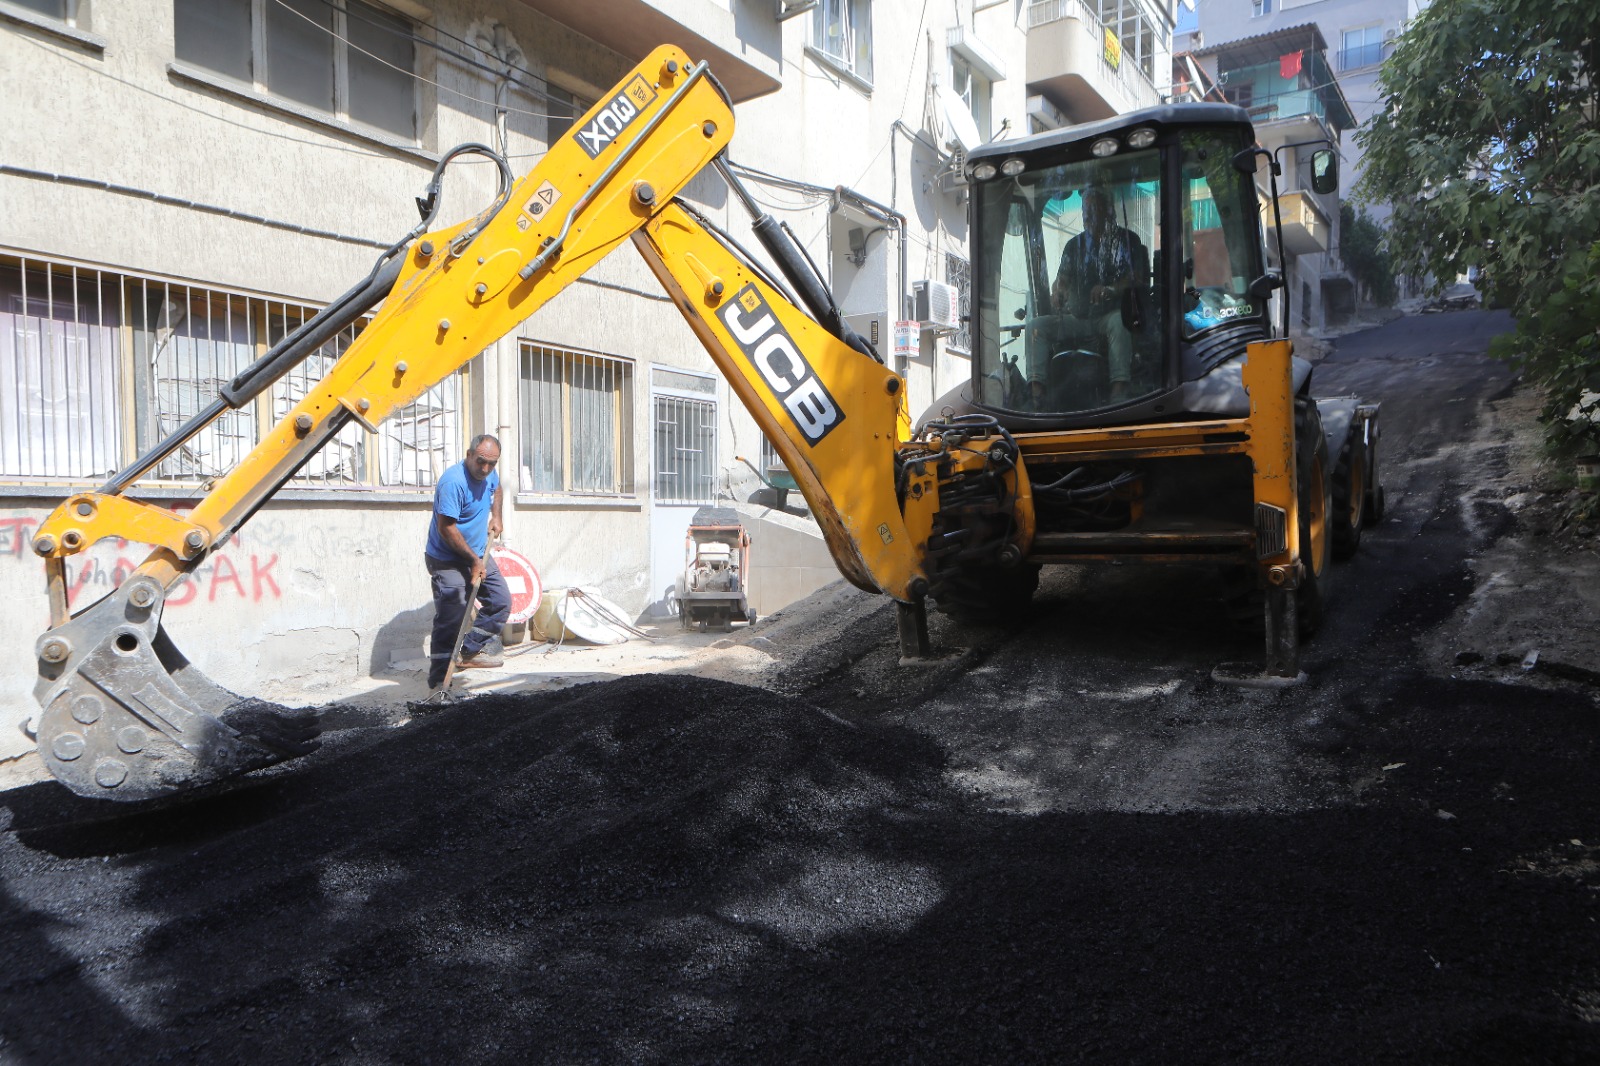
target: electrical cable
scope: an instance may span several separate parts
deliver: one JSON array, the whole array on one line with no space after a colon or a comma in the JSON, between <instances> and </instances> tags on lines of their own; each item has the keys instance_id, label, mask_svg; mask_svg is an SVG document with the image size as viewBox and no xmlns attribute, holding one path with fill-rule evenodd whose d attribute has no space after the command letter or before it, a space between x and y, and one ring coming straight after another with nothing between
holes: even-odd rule
<instances>
[{"instance_id":1,"label":"electrical cable","mask_svg":"<svg viewBox=\"0 0 1600 1066\"><path fill-rule=\"evenodd\" d=\"M324 26L290 5L284 0L272 0L277 4L332 38L341 42L349 49L366 56L376 62L405 76L461 98L484 106L493 110L546 119L568 117L530 111L497 102L482 99L400 67L352 42L332 28ZM441 53L500 77L508 76L485 65L440 48ZM548 93L516 82L531 93L552 99ZM413 39L423 43L428 42L413 35Z\"/></svg>"},{"instance_id":2,"label":"electrical cable","mask_svg":"<svg viewBox=\"0 0 1600 1066\"><path fill-rule=\"evenodd\" d=\"M402 32L393 27L362 16L360 12L341 7L332 0L319 0L323 5L334 10L344 10L347 16L352 15L367 25L372 26L429 48L440 54L457 60L467 65L499 77L505 77L530 93L552 103L557 103L563 106L573 106L571 102L555 97L546 90L509 78L509 72L513 70L528 77L543 82L547 80L530 70L491 53L477 44L450 33L437 25L416 20L418 25L425 25L436 33L491 57L506 69L500 70L455 51L442 47L436 42L408 31ZM353 44L347 37L341 37L332 30L322 26L282 0L272 1L295 13L356 50L381 62L385 62ZM540 116L531 112L519 112L540 117L569 117L548 115ZM579 110L570 117L575 118L583 112ZM401 71L425 81L413 73Z\"/></svg>"}]
</instances>

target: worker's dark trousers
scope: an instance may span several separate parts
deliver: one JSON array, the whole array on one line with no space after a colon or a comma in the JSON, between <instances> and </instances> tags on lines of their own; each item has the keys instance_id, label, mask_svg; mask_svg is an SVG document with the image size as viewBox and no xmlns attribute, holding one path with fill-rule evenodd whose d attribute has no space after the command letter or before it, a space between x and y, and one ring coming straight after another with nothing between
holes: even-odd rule
<instances>
[{"instance_id":1,"label":"worker's dark trousers","mask_svg":"<svg viewBox=\"0 0 1600 1066\"><path fill-rule=\"evenodd\" d=\"M468 607L468 594L471 584L471 567L462 560L444 561L425 554L425 561L431 576L435 613L430 649L429 686L436 687L443 681L455 643ZM510 595L508 587L492 557L487 556L485 576L477 592L479 610L471 630L462 641L461 655L475 654L493 637L498 636L510 613Z\"/></svg>"}]
</instances>

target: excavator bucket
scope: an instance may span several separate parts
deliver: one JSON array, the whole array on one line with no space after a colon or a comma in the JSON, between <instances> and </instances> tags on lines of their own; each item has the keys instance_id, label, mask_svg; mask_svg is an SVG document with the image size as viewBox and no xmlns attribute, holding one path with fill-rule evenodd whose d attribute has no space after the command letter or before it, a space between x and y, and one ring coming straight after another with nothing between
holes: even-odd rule
<instances>
[{"instance_id":1,"label":"excavator bucket","mask_svg":"<svg viewBox=\"0 0 1600 1066\"><path fill-rule=\"evenodd\" d=\"M189 790L309 753L318 747L320 727L315 711L295 710L235 695L204 676L179 652L160 623L164 594L158 582L142 578L130 582L41 638L38 645L39 677L35 692L43 709L37 724L38 750L52 774L78 795L128 802L144 801Z\"/></svg>"}]
</instances>

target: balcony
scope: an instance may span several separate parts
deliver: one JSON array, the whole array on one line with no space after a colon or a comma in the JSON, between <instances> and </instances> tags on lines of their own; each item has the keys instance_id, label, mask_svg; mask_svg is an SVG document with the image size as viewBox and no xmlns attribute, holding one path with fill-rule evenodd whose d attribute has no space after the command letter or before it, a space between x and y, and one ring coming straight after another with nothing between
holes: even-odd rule
<instances>
[{"instance_id":1,"label":"balcony","mask_svg":"<svg viewBox=\"0 0 1600 1066\"><path fill-rule=\"evenodd\" d=\"M1105 30L1095 13L1081 0L1035 0L1029 6L1029 27L1026 50L1026 77L1029 94L1043 94L1074 122L1094 121L1161 103L1161 98L1153 83L1130 57L1124 55L1115 67L1106 57Z\"/></svg>"},{"instance_id":2,"label":"balcony","mask_svg":"<svg viewBox=\"0 0 1600 1066\"><path fill-rule=\"evenodd\" d=\"M523 4L620 55L631 64L637 62L663 41L679 45L695 61L708 61L714 74L736 103L774 92L781 87L781 24L774 19L737 19L729 4L701 0L522 0Z\"/></svg>"},{"instance_id":3,"label":"balcony","mask_svg":"<svg viewBox=\"0 0 1600 1066\"><path fill-rule=\"evenodd\" d=\"M1283 244L1287 254L1300 255L1325 253L1331 245L1331 224L1328 216L1317 203L1309 191L1297 190L1283 193L1278 201L1282 222ZM1272 206L1269 200L1262 205L1262 219L1265 230L1270 236L1274 219Z\"/></svg>"}]
</instances>

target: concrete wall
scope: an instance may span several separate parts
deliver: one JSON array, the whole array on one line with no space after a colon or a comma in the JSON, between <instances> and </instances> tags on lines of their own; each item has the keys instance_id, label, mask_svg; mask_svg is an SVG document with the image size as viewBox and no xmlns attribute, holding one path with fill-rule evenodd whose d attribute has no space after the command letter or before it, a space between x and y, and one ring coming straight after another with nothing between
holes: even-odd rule
<instances>
[{"instance_id":1,"label":"concrete wall","mask_svg":"<svg viewBox=\"0 0 1600 1066\"><path fill-rule=\"evenodd\" d=\"M751 545L751 568L748 587L750 602L760 616L770 614L842 578L815 523L780 511L746 505L739 508Z\"/></svg>"}]
</instances>

